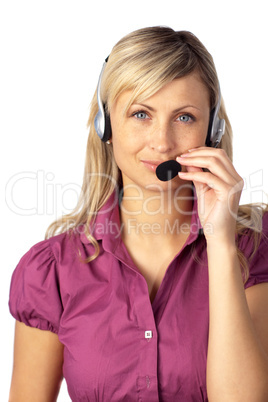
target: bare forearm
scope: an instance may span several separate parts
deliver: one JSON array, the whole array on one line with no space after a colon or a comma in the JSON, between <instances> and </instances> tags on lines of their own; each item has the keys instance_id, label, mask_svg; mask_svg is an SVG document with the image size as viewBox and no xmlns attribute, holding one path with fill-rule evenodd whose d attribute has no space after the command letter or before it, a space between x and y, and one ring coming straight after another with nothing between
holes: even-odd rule
<instances>
[{"instance_id":1,"label":"bare forearm","mask_svg":"<svg viewBox=\"0 0 268 402\"><path fill-rule=\"evenodd\" d=\"M256 334L247 303L237 253L234 245L224 244L217 246L208 244L209 289L210 322L207 373L207 381L209 401L236 401L264 402L268 400L268 359Z\"/></svg>"}]
</instances>

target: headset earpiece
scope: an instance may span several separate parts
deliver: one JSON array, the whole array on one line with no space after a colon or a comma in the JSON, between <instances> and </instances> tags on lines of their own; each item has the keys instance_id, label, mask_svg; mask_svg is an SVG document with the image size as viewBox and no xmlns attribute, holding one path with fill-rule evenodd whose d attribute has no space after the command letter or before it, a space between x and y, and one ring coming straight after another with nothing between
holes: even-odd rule
<instances>
[{"instance_id":1,"label":"headset earpiece","mask_svg":"<svg viewBox=\"0 0 268 402\"><path fill-rule=\"evenodd\" d=\"M104 132L102 140L105 142L107 142L111 137L112 133L110 117L106 112L105 114L105 105L104 107L105 119L105 123Z\"/></svg>"},{"instance_id":2,"label":"headset earpiece","mask_svg":"<svg viewBox=\"0 0 268 402\"><path fill-rule=\"evenodd\" d=\"M206 141L206 145L210 147L214 147L217 148L219 144L220 143L225 131L225 120L223 119L219 119L218 114L220 108L221 100L221 96L220 87L219 89L219 97L218 102L216 106L211 112L210 114L210 118L208 130Z\"/></svg>"},{"instance_id":3,"label":"headset earpiece","mask_svg":"<svg viewBox=\"0 0 268 402\"><path fill-rule=\"evenodd\" d=\"M103 65L99 78L97 89L97 100L99 109L95 117L94 122L94 126L97 133L97 134L102 141L107 142L111 137L111 125L110 118L105 111L105 104L102 103L100 91L101 91L101 85L102 77L108 60L108 56Z\"/></svg>"}]
</instances>

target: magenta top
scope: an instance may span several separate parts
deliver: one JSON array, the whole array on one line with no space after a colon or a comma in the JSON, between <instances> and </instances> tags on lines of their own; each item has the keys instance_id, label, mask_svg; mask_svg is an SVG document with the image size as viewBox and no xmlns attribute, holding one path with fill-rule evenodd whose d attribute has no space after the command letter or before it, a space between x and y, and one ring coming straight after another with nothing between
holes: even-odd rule
<instances>
[{"instance_id":1,"label":"magenta top","mask_svg":"<svg viewBox=\"0 0 268 402\"><path fill-rule=\"evenodd\" d=\"M97 259L86 265L79 261L78 249L83 259L92 254L94 250L80 227L72 235L64 233L40 242L32 247L21 259L12 277L10 297L10 311L13 316L27 325L56 333L64 347L64 357L63 372L71 399L76 402L89 401L137 401L153 402L162 401L171 402L175 401L194 402L208 401L206 389L206 365L209 319L208 274L205 237L201 232L195 201L192 215L191 232L184 246L169 265L155 298L151 305L146 281L131 259L119 235L120 221L118 204L113 195L98 214L93 232L100 246L100 253ZM263 237L259 248L250 264L250 275L246 287L268 281L268 241ZM244 236L239 242L246 255L251 251L248 237ZM264 219L264 229L268 236L268 213Z\"/></svg>"}]
</instances>

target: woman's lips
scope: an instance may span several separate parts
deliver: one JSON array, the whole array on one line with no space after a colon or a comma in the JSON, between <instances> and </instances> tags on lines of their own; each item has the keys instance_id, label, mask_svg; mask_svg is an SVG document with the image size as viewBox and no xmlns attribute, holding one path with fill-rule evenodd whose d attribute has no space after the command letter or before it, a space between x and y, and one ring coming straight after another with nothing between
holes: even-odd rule
<instances>
[{"instance_id":1,"label":"woman's lips","mask_svg":"<svg viewBox=\"0 0 268 402\"><path fill-rule=\"evenodd\" d=\"M162 163L163 162L165 161L155 161L145 160L141 160L141 161L145 167L151 171L155 172L158 165Z\"/></svg>"}]
</instances>

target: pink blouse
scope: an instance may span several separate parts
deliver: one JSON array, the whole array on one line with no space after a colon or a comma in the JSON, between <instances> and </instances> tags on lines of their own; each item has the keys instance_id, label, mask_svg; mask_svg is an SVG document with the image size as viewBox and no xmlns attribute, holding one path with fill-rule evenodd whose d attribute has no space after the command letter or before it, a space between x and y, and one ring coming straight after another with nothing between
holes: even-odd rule
<instances>
[{"instance_id":1,"label":"pink blouse","mask_svg":"<svg viewBox=\"0 0 268 402\"><path fill-rule=\"evenodd\" d=\"M173 401L194 402L208 401L206 389L206 363L208 340L209 310L208 289L208 272L205 239L201 231L195 201L192 215L191 232L184 246L169 265L153 303L150 302L147 284L130 257L120 237L120 222L118 202L113 194L99 213L92 231L99 244L100 252L98 258L86 265L79 260L79 251L83 260L93 253L94 249L83 232L83 225L71 233L64 233L40 242L32 247L21 259L13 274L11 285L9 306L12 315L27 325L56 333L64 347L64 357L63 372L72 401L139 402ZM250 276L245 287L268 281L268 241L263 236L258 251L250 262ZM239 239L240 247L248 256L252 245L246 235ZM268 236L268 213L264 218L264 231Z\"/></svg>"}]
</instances>

